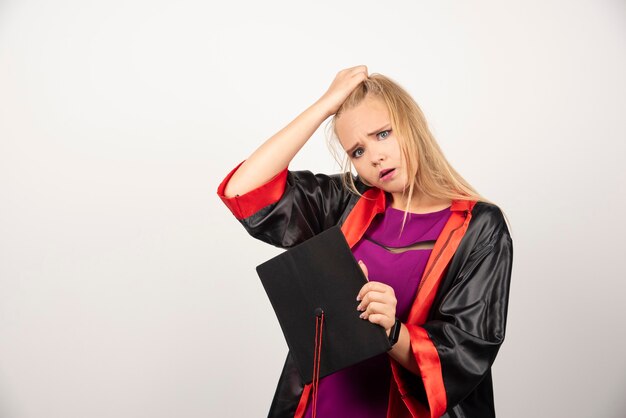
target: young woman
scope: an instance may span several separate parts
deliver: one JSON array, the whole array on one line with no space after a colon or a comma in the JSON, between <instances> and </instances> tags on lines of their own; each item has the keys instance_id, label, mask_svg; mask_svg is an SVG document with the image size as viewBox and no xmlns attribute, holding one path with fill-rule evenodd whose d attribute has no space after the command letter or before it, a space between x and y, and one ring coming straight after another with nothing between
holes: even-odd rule
<instances>
[{"instance_id":1,"label":"young woman","mask_svg":"<svg viewBox=\"0 0 626 418\"><path fill-rule=\"evenodd\" d=\"M498 207L486 201L452 168L437 145L417 104L402 88L388 78L375 74L369 76L365 65L340 71L325 94L293 121L259 147L248 159L231 171L218 188L219 196L252 236L282 248L289 248L335 225L339 225L369 281L356 296L362 318L385 328L394 347L387 353L325 377L319 382L317 412L320 417L495 417L491 373L491 365L504 338L512 257L512 244L504 218ZM288 171L290 161L323 122L332 115L332 128L348 160L343 174L327 175ZM269 414L273 417L311 417L311 385L302 385L292 360L288 355ZM358 175L352 176L350 164Z\"/></svg>"}]
</instances>

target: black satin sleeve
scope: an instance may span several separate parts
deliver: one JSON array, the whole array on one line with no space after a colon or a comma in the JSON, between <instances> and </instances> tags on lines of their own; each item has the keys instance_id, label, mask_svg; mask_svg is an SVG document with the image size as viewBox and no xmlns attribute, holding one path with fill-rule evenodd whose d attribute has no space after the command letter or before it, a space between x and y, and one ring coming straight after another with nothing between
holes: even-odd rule
<instances>
[{"instance_id":1,"label":"black satin sleeve","mask_svg":"<svg viewBox=\"0 0 626 418\"><path fill-rule=\"evenodd\" d=\"M449 411L466 398L466 404L482 392L486 395L492 391L490 369L505 336L505 331L513 253L512 241L501 212L495 205L478 204L465 237L451 263L446 280L440 288L428 321L423 325L439 354Z\"/></svg>"},{"instance_id":2,"label":"black satin sleeve","mask_svg":"<svg viewBox=\"0 0 626 418\"><path fill-rule=\"evenodd\" d=\"M281 198L276 202L240 221L251 236L281 248L288 248L298 244L315 235L335 225L339 224L357 196L344 186L341 175L334 175L314 174L309 171L289 171L284 192Z\"/></svg>"}]
</instances>

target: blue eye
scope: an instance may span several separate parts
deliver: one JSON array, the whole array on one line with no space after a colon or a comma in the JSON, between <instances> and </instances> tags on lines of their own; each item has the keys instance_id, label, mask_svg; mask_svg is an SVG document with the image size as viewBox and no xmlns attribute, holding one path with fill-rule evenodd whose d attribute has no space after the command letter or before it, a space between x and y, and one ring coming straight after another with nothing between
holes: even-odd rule
<instances>
[{"instance_id":1,"label":"blue eye","mask_svg":"<svg viewBox=\"0 0 626 418\"><path fill-rule=\"evenodd\" d=\"M385 139L390 135L391 131L392 130L386 130L378 133L377 136L380 139Z\"/></svg>"},{"instance_id":2,"label":"blue eye","mask_svg":"<svg viewBox=\"0 0 626 418\"><path fill-rule=\"evenodd\" d=\"M353 151L352 156L353 158L357 158L361 157L364 153L364 152L363 148L358 148Z\"/></svg>"}]
</instances>

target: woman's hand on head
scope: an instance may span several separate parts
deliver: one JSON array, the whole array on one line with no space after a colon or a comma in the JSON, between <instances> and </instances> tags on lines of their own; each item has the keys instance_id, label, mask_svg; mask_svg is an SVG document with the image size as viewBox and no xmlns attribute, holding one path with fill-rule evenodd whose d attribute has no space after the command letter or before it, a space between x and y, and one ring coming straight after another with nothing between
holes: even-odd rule
<instances>
[{"instance_id":1,"label":"woman's hand on head","mask_svg":"<svg viewBox=\"0 0 626 418\"><path fill-rule=\"evenodd\" d=\"M338 73L328 89L322 97L317 101L326 108L329 116L335 114L339 108L354 89L364 80L368 77L368 70L365 65L361 65L342 70Z\"/></svg>"},{"instance_id":2,"label":"woman's hand on head","mask_svg":"<svg viewBox=\"0 0 626 418\"><path fill-rule=\"evenodd\" d=\"M356 298L360 302L356 309L362 312L361 318L382 326L388 334L393 326L396 318L396 309L397 301L393 288L386 284L374 281L368 281L360 290ZM366 277L368 277L368 271L363 261L358 261Z\"/></svg>"}]
</instances>

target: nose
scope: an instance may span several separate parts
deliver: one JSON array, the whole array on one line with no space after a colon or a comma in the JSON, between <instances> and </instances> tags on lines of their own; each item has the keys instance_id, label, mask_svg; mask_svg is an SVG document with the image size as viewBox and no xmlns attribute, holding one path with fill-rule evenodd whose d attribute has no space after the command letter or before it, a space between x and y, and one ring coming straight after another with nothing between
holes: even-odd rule
<instances>
[{"instance_id":1,"label":"nose","mask_svg":"<svg viewBox=\"0 0 626 418\"><path fill-rule=\"evenodd\" d=\"M367 145L369 145L368 150L369 157L371 162L374 167L379 166L386 158L386 150L382 143L373 139L372 142Z\"/></svg>"},{"instance_id":2,"label":"nose","mask_svg":"<svg viewBox=\"0 0 626 418\"><path fill-rule=\"evenodd\" d=\"M376 153L372 155L372 164L374 167L378 165L384 160L384 156L380 153Z\"/></svg>"}]
</instances>

